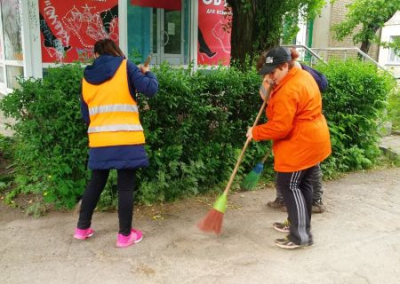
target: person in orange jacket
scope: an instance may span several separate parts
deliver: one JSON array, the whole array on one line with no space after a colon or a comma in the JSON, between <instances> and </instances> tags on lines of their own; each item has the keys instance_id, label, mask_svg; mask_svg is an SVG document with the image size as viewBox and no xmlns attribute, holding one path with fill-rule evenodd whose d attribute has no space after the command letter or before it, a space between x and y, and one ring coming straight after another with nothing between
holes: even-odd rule
<instances>
[{"instance_id":1,"label":"person in orange jacket","mask_svg":"<svg viewBox=\"0 0 400 284\"><path fill-rule=\"evenodd\" d=\"M319 164L318 170L314 172L313 177L312 175L313 194L312 213L323 213L325 210L325 206L322 200L323 194L323 189L322 180L323 174L321 168ZM291 48L290 51L293 59L295 59L295 67L302 69L308 72L312 75L318 86L321 94L327 89L328 83L327 79L323 74L309 66L308 66L297 61L300 55L295 48ZM282 211L287 212L286 206L281 193L278 186L276 186L276 196L275 200L267 202L267 205L273 208L281 208ZM257 64L257 68L260 70L265 60L265 56L261 56L259 60L259 64ZM265 87L261 84L260 93L261 96L265 95Z\"/></svg>"},{"instance_id":2,"label":"person in orange jacket","mask_svg":"<svg viewBox=\"0 0 400 284\"><path fill-rule=\"evenodd\" d=\"M317 84L312 76L308 72L298 68L294 68L296 62L288 48L277 47L270 50L266 55L266 59L259 73L263 78L263 85L273 84L273 88L268 100L266 111L268 122L248 129L247 136L256 141L273 140L274 168L277 173L277 184L282 192L288 212L288 220L284 223L274 223L274 228L280 231L289 233L287 237L274 240L275 244L281 248L292 249L313 245L313 238L311 232L311 217L313 193L311 177L318 167L319 163L328 157L331 153L330 135L326 120L322 113L322 98ZM288 230L279 230L282 228L288 228Z\"/></svg>"}]
</instances>

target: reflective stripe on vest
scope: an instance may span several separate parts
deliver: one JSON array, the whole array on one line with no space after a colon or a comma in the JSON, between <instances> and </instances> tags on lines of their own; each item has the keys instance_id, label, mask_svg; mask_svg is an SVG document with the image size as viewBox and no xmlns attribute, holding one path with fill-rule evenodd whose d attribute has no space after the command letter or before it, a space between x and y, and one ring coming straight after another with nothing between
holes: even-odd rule
<instances>
[{"instance_id":1,"label":"reflective stripe on vest","mask_svg":"<svg viewBox=\"0 0 400 284\"><path fill-rule=\"evenodd\" d=\"M127 79L127 64L124 59L112 78L98 85L89 84L84 78L82 82L82 92L83 98L89 109L90 123L88 130L89 140L89 147L96 147L144 144L145 140L142 126L140 124L138 108L136 102L131 96Z\"/></svg>"},{"instance_id":2,"label":"reflective stripe on vest","mask_svg":"<svg viewBox=\"0 0 400 284\"><path fill-rule=\"evenodd\" d=\"M143 129L141 125L139 124L140 125L134 124L136 125L130 124L132 125L126 124L123 124L119 125L111 125L105 126L89 127L88 132L89 133L107 132L120 131L143 131Z\"/></svg>"},{"instance_id":3,"label":"reflective stripe on vest","mask_svg":"<svg viewBox=\"0 0 400 284\"><path fill-rule=\"evenodd\" d=\"M136 105L122 104L117 104L115 105L106 105L95 107L90 108L89 110L89 114L90 116L101 113L112 112L138 112L138 109Z\"/></svg>"}]
</instances>

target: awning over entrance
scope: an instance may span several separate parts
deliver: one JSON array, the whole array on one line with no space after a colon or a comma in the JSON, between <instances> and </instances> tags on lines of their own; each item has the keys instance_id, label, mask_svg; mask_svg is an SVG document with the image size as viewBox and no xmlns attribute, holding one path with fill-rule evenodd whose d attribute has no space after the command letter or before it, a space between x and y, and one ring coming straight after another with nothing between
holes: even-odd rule
<instances>
[{"instance_id":1,"label":"awning over entrance","mask_svg":"<svg viewBox=\"0 0 400 284\"><path fill-rule=\"evenodd\" d=\"M147 7L160 8L168 10L181 10L182 6L182 1L180 0L131 0L131 4L134 5L138 6Z\"/></svg>"}]
</instances>

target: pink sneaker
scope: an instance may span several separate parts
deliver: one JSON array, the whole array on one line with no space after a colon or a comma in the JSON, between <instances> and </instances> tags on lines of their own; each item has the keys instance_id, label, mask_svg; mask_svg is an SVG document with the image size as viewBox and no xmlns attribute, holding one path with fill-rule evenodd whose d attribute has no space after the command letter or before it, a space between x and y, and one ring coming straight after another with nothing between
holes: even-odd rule
<instances>
[{"instance_id":1,"label":"pink sneaker","mask_svg":"<svg viewBox=\"0 0 400 284\"><path fill-rule=\"evenodd\" d=\"M92 236L93 236L94 232L95 231L90 228L86 229L81 230L83 229L76 228L75 231L73 238L83 240L88 238Z\"/></svg>"},{"instance_id":2,"label":"pink sneaker","mask_svg":"<svg viewBox=\"0 0 400 284\"><path fill-rule=\"evenodd\" d=\"M131 234L127 236L121 235L123 234L118 234L116 245L116 246L120 248L124 248L132 245L139 242L143 239L143 235L142 231L133 229L131 230Z\"/></svg>"}]
</instances>

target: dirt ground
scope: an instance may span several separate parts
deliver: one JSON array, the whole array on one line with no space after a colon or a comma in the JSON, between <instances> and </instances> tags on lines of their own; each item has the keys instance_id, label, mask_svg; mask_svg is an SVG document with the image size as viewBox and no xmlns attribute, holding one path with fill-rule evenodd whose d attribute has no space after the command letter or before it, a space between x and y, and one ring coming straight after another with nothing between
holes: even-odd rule
<instances>
[{"instance_id":1,"label":"dirt ground","mask_svg":"<svg viewBox=\"0 0 400 284\"><path fill-rule=\"evenodd\" d=\"M312 216L312 229L315 243L313 247L291 251L281 249L273 245L274 238L282 237L282 233L276 232L271 225L274 221L284 220L286 213L266 207L266 202L274 198L274 189L267 188L253 192L235 193L229 197L229 207L224 217L224 231L220 237L201 233L195 225L208 211L213 200L197 199L179 202L166 206L140 207L135 210L134 225L144 231L143 242L126 249L118 249L114 247L118 225L116 213L95 213L93 223L94 237L83 242L71 238L77 219L72 213L52 213L36 220L16 210L0 205L0 283L53 283L111 284L140 283L320 283L333 283L400 283L400 168L352 173L336 181L325 182L325 200L327 204L327 212Z\"/></svg>"}]
</instances>

